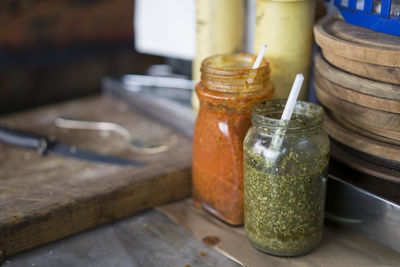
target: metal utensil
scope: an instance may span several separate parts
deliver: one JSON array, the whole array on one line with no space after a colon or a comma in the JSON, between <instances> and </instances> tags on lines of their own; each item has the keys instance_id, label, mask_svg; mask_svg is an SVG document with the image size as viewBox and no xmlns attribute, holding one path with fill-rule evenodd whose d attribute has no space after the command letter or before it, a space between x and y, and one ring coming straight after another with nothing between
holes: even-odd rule
<instances>
[{"instance_id":1,"label":"metal utensil","mask_svg":"<svg viewBox=\"0 0 400 267\"><path fill-rule=\"evenodd\" d=\"M171 136L169 141L160 143L154 142L149 142L136 138L124 127L116 123L111 122L89 121L72 119L59 117L55 121L55 125L58 127L70 129L100 130L105 131L111 131L119 134L127 141L128 141L132 150L137 153L148 154L160 153L166 151L173 145L177 142L177 138L175 135Z\"/></svg>"},{"instance_id":2,"label":"metal utensil","mask_svg":"<svg viewBox=\"0 0 400 267\"><path fill-rule=\"evenodd\" d=\"M49 153L59 154L65 156L77 159L89 161L106 164L129 166L137 166L144 165L145 163L102 154L81 149L71 146L65 145L57 141L50 141L46 137L2 126L0 126L0 141L12 145L25 148L34 149L42 155Z\"/></svg>"}]
</instances>

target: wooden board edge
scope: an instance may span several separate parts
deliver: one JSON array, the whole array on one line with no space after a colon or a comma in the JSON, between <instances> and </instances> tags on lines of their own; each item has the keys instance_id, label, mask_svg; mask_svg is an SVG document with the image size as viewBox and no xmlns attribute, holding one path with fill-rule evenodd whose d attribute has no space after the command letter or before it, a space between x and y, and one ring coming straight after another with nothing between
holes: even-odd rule
<instances>
[{"instance_id":1,"label":"wooden board edge","mask_svg":"<svg viewBox=\"0 0 400 267\"><path fill-rule=\"evenodd\" d=\"M400 183L400 173L388 168L382 166L376 165L370 162L367 162L352 155L337 145L331 145L331 157L341 163L351 168L366 174L389 181L397 183Z\"/></svg>"},{"instance_id":2,"label":"wooden board edge","mask_svg":"<svg viewBox=\"0 0 400 267\"><path fill-rule=\"evenodd\" d=\"M352 74L360 76L362 78L390 84L396 86L400 85L400 67L391 67L362 62L348 58L338 55L334 51L327 49L322 49L323 56L328 62L336 67Z\"/></svg>"},{"instance_id":3,"label":"wooden board edge","mask_svg":"<svg viewBox=\"0 0 400 267\"><path fill-rule=\"evenodd\" d=\"M331 110L335 110L339 114L345 116L351 116L355 119L359 120L366 124L371 125L371 127L381 127L386 130L395 131L400 131L400 123L396 124L395 120L400 121L400 114L390 113L396 118L391 118L390 121L392 122L389 126L384 123L388 121L387 115L388 116L387 112L376 110L343 100L322 89L318 84L314 82L314 87L317 98L324 106ZM374 117L374 119L368 118L364 115L369 113L369 115ZM372 125L371 122L371 121L377 124ZM385 120L381 120L384 118Z\"/></svg>"},{"instance_id":4,"label":"wooden board edge","mask_svg":"<svg viewBox=\"0 0 400 267\"><path fill-rule=\"evenodd\" d=\"M335 50L337 55L359 61L364 62L392 67L398 67L399 64L398 59L400 56L400 51L396 51L367 46L349 42L350 41L343 40L329 34L324 28L326 24L331 23L333 20L338 19L336 16L329 15L321 19L315 24L313 29L316 43L323 49L327 49L332 51ZM352 51L356 51L356 53L352 53ZM380 55L376 55L377 52Z\"/></svg>"},{"instance_id":5,"label":"wooden board edge","mask_svg":"<svg viewBox=\"0 0 400 267\"><path fill-rule=\"evenodd\" d=\"M3 254L3 259L26 250L78 233L82 231L132 215L138 212L190 196L191 192L191 167L173 171L167 174L152 178L136 183L131 187L127 186L106 194L81 201L81 202L68 203L69 208L65 210L65 207L60 206L54 210L48 211L37 219L36 224L32 225L28 218L23 218L11 228L0 224L0 250ZM149 195L154 196L151 202L145 201L145 198ZM166 187L172 189L168 191L158 189ZM36 240L32 242L24 242L24 240ZM115 207L126 207L123 209L115 209ZM143 195L143 192L148 192L148 195ZM85 223L79 223L85 220Z\"/></svg>"},{"instance_id":6,"label":"wooden board edge","mask_svg":"<svg viewBox=\"0 0 400 267\"><path fill-rule=\"evenodd\" d=\"M374 140L365 137L354 133L348 130L339 124L334 121L328 116L325 117L324 128L327 134L339 142L357 150L386 159L392 160L400 162L400 146L393 146Z\"/></svg>"},{"instance_id":7,"label":"wooden board edge","mask_svg":"<svg viewBox=\"0 0 400 267\"><path fill-rule=\"evenodd\" d=\"M393 145L400 145L400 135L399 138L385 135L382 135L380 132L372 131L369 129L364 129L359 127L352 122L345 119L338 115L331 112L328 112L329 116L336 122L338 123L345 128L355 133L366 137L374 140Z\"/></svg>"},{"instance_id":8,"label":"wooden board edge","mask_svg":"<svg viewBox=\"0 0 400 267\"><path fill-rule=\"evenodd\" d=\"M314 69L314 79L315 83L322 87L327 88L331 94L343 100L373 109L379 110L392 113L400 114L400 101L389 99L381 98L374 96L362 93L349 88L344 87L327 79L316 69Z\"/></svg>"},{"instance_id":9,"label":"wooden board edge","mask_svg":"<svg viewBox=\"0 0 400 267\"><path fill-rule=\"evenodd\" d=\"M400 86L395 84L379 81L369 79L373 77L366 78L347 72L344 69L334 65L327 60L323 55L324 51L318 51L315 56L314 61L314 69L319 71L322 76L328 80L334 83L339 80L340 80L342 87L350 88L364 94L366 94L384 99L390 99L400 101ZM375 89L376 87L380 87L380 92L378 93ZM400 68L399 70L399 84L400 82Z\"/></svg>"},{"instance_id":10,"label":"wooden board edge","mask_svg":"<svg viewBox=\"0 0 400 267\"><path fill-rule=\"evenodd\" d=\"M373 134L379 136L390 139L391 140L400 140L400 132L398 131L392 131L384 129L380 127L374 127L369 125L361 124L357 121L356 120L352 120L352 118L347 118L341 117L341 119L345 121L349 124L353 126Z\"/></svg>"}]
</instances>

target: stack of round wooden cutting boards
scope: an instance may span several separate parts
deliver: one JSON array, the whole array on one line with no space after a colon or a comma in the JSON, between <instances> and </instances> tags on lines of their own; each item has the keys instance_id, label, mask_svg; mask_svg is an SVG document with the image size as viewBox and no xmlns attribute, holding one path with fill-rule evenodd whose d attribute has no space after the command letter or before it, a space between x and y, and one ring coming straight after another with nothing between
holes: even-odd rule
<instances>
[{"instance_id":1,"label":"stack of round wooden cutting boards","mask_svg":"<svg viewBox=\"0 0 400 267\"><path fill-rule=\"evenodd\" d=\"M314 65L314 86L318 100L326 108L327 114L325 124L325 129L332 138L345 146L332 149L332 156L345 164L362 171L384 179L400 182L400 37L380 33L346 23L340 17L330 16L322 19L314 27L315 38L322 51L316 55Z\"/></svg>"}]
</instances>

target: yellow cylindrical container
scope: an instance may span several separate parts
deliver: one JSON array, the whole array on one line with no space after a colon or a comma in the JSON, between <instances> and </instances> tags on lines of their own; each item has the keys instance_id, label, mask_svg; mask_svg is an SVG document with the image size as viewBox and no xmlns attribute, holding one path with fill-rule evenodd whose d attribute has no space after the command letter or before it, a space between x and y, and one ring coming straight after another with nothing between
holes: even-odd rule
<instances>
[{"instance_id":1,"label":"yellow cylindrical container","mask_svg":"<svg viewBox=\"0 0 400 267\"><path fill-rule=\"evenodd\" d=\"M216 54L240 52L242 50L244 41L245 11L245 0L197 0L197 40L196 57L193 61L193 72L192 77L195 82L200 81L200 72L201 62L206 58L212 55ZM193 92L192 99L192 104L195 110L198 110L199 102L195 92Z\"/></svg>"},{"instance_id":2,"label":"yellow cylindrical container","mask_svg":"<svg viewBox=\"0 0 400 267\"><path fill-rule=\"evenodd\" d=\"M256 10L256 23L254 45L254 51L258 51L264 43L268 45L265 57L269 60L271 69L271 79L275 84L275 89L274 98L287 98L289 94L294 80L297 73L303 73L305 78L302 88L298 98L303 100L307 99L308 89L308 81L313 39L312 30L314 20L316 0L258 0Z\"/></svg>"}]
</instances>

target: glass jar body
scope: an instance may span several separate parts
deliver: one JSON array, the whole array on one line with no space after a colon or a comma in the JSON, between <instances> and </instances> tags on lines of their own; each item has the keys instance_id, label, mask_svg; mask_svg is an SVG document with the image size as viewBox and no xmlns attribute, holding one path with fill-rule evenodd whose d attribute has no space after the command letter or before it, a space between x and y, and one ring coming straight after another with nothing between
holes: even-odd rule
<instances>
[{"instance_id":1,"label":"glass jar body","mask_svg":"<svg viewBox=\"0 0 400 267\"><path fill-rule=\"evenodd\" d=\"M246 76L238 69L232 70L231 76L221 75L208 76L203 73L211 70L202 68L202 80L195 88L200 101L200 107L194 130L193 145L192 184L192 196L195 204L211 213L220 219L232 225L238 225L243 224L243 141L247 131L251 124L250 115L253 104L270 98L274 89L273 85L268 82L268 72L259 77L258 85L250 83L250 87L254 86L253 90L246 90ZM230 61L223 60L224 64ZM229 70L233 64L229 64Z\"/></svg>"},{"instance_id":2,"label":"glass jar body","mask_svg":"<svg viewBox=\"0 0 400 267\"><path fill-rule=\"evenodd\" d=\"M305 125L303 129L297 127L283 131L278 128L270 127L262 127L253 121L254 126L249 129L244 142L244 190L245 230L251 244L260 250L269 254L281 256L297 256L306 254L313 250L321 241L323 228L326 182L325 176L329 160L329 138L322 128L322 122L308 130Z\"/></svg>"}]
</instances>

